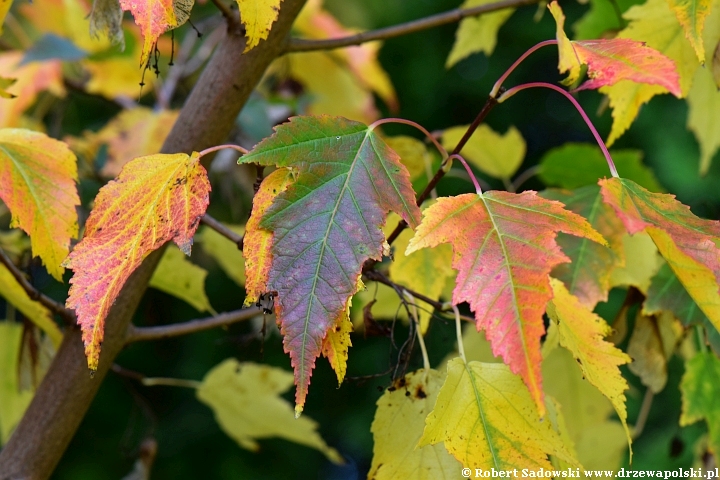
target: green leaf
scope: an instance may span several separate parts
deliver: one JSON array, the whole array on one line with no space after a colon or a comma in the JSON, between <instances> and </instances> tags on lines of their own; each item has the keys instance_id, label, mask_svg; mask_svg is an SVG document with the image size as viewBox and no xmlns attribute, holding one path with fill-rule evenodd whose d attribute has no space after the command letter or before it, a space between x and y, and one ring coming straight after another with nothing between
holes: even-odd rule
<instances>
[{"instance_id":1,"label":"green leaf","mask_svg":"<svg viewBox=\"0 0 720 480\"><path fill-rule=\"evenodd\" d=\"M702 324L708 319L683 286L668 264L664 263L658 272L652 279L642 310L645 315L650 315L657 314L663 311L669 311L686 326L697 324Z\"/></svg>"},{"instance_id":2,"label":"green leaf","mask_svg":"<svg viewBox=\"0 0 720 480\"><path fill-rule=\"evenodd\" d=\"M587 185L596 185L599 179L608 177L610 172L605 158L596 144L567 143L562 146L550 150L542 157L540 164L539 177L547 186L557 186L568 189L574 189ZM642 164L642 150L623 150L611 151L612 158L622 177L632 180L647 189L656 192L665 191L658 182L652 170Z\"/></svg>"},{"instance_id":3,"label":"green leaf","mask_svg":"<svg viewBox=\"0 0 720 480\"><path fill-rule=\"evenodd\" d=\"M492 55L497 42L497 35L499 30L514 12L515 8L508 8L473 17L466 18L461 21L457 29L455 41L446 61L446 68L450 68L461 60L474 53L483 52L488 56ZM494 0L466 0L459 8L469 8L492 3Z\"/></svg>"},{"instance_id":4,"label":"green leaf","mask_svg":"<svg viewBox=\"0 0 720 480\"><path fill-rule=\"evenodd\" d=\"M717 399L720 395L720 361L713 353L699 353L686 363L686 371L682 378L680 386L682 394L682 407L680 419L680 426L689 425L703 419L707 422L710 437L709 444L711 452L717 456L720 452L720 404Z\"/></svg>"},{"instance_id":5,"label":"green leaf","mask_svg":"<svg viewBox=\"0 0 720 480\"><path fill-rule=\"evenodd\" d=\"M315 360L320 355L322 340L340 316L346 313L351 296L359 290L362 265L369 259L380 260L387 249L382 228L389 210L396 212L413 228L419 223L420 209L416 206L408 172L397 156L374 131L363 124L338 117L320 116L316 117L293 117L290 122L277 127L273 136L260 142L251 152L241 158L240 162L293 168L298 172L296 181L276 197L272 205L263 216L260 227L273 232L272 261L267 281L267 290L277 292L276 311L283 335L285 348L290 354L296 377L296 406L298 413L302 410Z\"/></svg>"},{"instance_id":6,"label":"green leaf","mask_svg":"<svg viewBox=\"0 0 720 480\"><path fill-rule=\"evenodd\" d=\"M461 153L466 160L486 174L496 178L507 179L513 176L522 163L526 152L526 144L521 134L515 127L511 127L502 135L492 130L489 126L482 124L472 135L462 150ZM458 126L444 130L442 137L442 145L449 150L454 148L467 130L468 126Z\"/></svg>"},{"instance_id":7,"label":"green leaf","mask_svg":"<svg viewBox=\"0 0 720 480\"><path fill-rule=\"evenodd\" d=\"M30 402L34 394L30 391L20 391L18 380L18 365L22 336L23 326L19 324L2 321L0 325L0 445L6 443Z\"/></svg>"}]
</instances>

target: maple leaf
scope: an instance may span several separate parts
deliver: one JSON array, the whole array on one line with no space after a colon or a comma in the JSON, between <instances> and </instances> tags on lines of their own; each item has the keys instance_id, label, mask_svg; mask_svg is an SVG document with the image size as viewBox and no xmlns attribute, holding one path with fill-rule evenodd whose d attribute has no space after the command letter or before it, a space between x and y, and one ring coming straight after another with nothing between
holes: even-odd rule
<instances>
[{"instance_id":1,"label":"maple leaf","mask_svg":"<svg viewBox=\"0 0 720 480\"><path fill-rule=\"evenodd\" d=\"M196 391L197 398L212 409L223 431L236 441L243 448L253 451L260 450L256 439L278 437L318 450L334 463L343 463L342 458L336 450L328 446L317 431L318 423L306 417L294 419L291 404L279 396L293 384L293 377L291 373L275 367L250 363L240 363L234 359L227 359L209 371Z\"/></svg>"},{"instance_id":2,"label":"maple leaf","mask_svg":"<svg viewBox=\"0 0 720 480\"><path fill-rule=\"evenodd\" d=\"M201 267L190 262L185 254L172 246L165 251L161 260L150 279L149 286L165 292L186 302L200 312L207 311L216 314L210 303L205 291L205 282L208 272Z\"/></svg>"},{"instance_id":3,"label":"maple leaf","mask_svg":"<svg viewBox=\"0 0 720 480\"><path fill-rule=\"evenodd\" d=\"M687 127L696 135L700 148L700 161L699 170L701 175L707 174L713 157L720 146L720 94L713 78L709 71L704 68L698 68L694 78L692 86L687 97L689 109L687 123Z\"/></svg>"},{"instance_id":4,"label":"maple leaf","mask_svg":"<svg viewBox=\"0 0 720 480\"><path fill-rule=\"evenodd\" d=\"M603 319L582 305L577 298L570 294L562 283L556 279L552 279L553 299L548 305L547 312L549 317L558 324L559 343L570 351L578 362L584 377L611 401L625 429L628 444L631 444L631 438L627 423L627 414L624 391L628 389L627 381L622 377L619 366L630 362L631 358L604 339L612 330Z\"/></svg>"},{"instance_id":5,"label":"maple leaf","mask_svg":"<svg viewBox=\"0 0 720 480\"><path fill-rule=\"evenodd\" d=\"M550 469L547 454L555 455L575 467L577 462L549 422L541 420L533 399L519 377L513 374L506 365L471 362L465 364L461 358L455 358L448 363L447 377L439 393L434 407L426 419L426 425L418 447L444 442L446 449L467 468L506 470L515 468Z\"/></svg>"},{"instance_id":6,"label":"maple leaf","mask_svg":"<svg viewBox=\"0 0 720 480\"><path fill-rule=\"evenodd\" d=\"M462 467L454 457L450 455L443 445L426 445L420 448L416 448L424 429L426 416L433 409L445 376L436 370L418 370L400 379L377 400L377 408L371 429L373 436L373 457L368 480L430 480L455 477Z\"/></svg>"},{"instance_id":7,"label":"maple leaf","mask_svg":"<svg viewBox=\"0 0 720 480\"><path fill-rule=\"evenodd\" d=\"M238 246L232 242L228 241L227 237L208 227L203 227L195 237L195 241L201 243L203 251L213 259L228 277L241 287L245 285L246 281L245 267L243 251L239 250ZM237 234L243 236L245 232L245 226L226 224L226 227ZM243 243L245 244L246 237Z\"/></svg>"},{"instance_id":8,"label":"maple leaf","mask_svg":"<svg viewBox=\"0 0 720 480\"><path fill-rule=\"evenodd\" d=\"M659 52L641 42L625 38L571 41L567 37L563 29L565 17L556 0L547 5L557 23L557 35L560 59L558 67L561 73L570 72L564 83L573 84L579 79L582 65L587 65L587 74L590 79L574 90L594 89L614 84L621 80L629 79L634 82L661 86L677 96L681 96L678 72L672 60Z\"/></svg>"},{"instance_id":9,"label":"maple leaf","mask_svg":"<svg viewBox=\"0 0 720 480\"><path fill-rule=\"evenodd\" d=\"M720 329L720 297L718 293L718 284L720 280L720 249L716 242L720 242L720 222L700 219L691 213L688 207L677 201L673 195L651 193L629 180L618 178L600 181L604 201L612 206L630 234L634 234L644 231L650 236L660 252L690 295L715 326Z\"/></svg>"},{"instance_id":10,"label":"maple leaf","mask_svg":"<svg viewBox=\"0 0 720 480\"><path fill-rule=\"evenodd\" d=\"M130 11L141 30L144 41L140 62L141 67L147 66L153 47L161 35L166 32L182 25L187 21L195 0L118 0L123 10Z\"/></svg>"},{"instance_id":11,"label":"maple leaf","mask_svg":"<svg viewBox=\"0 0 720 480\"><path fill-rule=\"evenodd\" d=\"M461 152L464 158L483 172L495 178L510 179L521 165L525 157L526 151L526 144L520 132L513 125L502 136L486 125L481 124L466 143ZM442 144L449 152L456 146L467 130L469 126L460 126L447 129L442 133Z\"/></svg>"},{"instance_id":12,"label":"maple leaf","mask_svg":"<svg viewBox=\"0 0 720 480\"><path fill-rule=\"evenodd\" d=\"M705 21L710 12L711 0L668 0L669 5L675 14L679 22L683 28L686 36L696 53L700 63L704 64L705 60L705 52L702 35Z\"/></svg>"},{"instance_id":13,"label":"maple leaf","mask_svg":"<svg viewBox=\"0 0 720 480\"><path fill-rule=\"evenodd\" d=\"M352 345L350 335L353 330L353 325L349 317L349 313L351 301L349 300L346 312L338 317L336 324L332 326L323 340L321 352L327 358L336 374L338 381L338 385L342 385L347 369L348 349Z\"/></svg>"},{"instance_id":14,"label":"maple leaf","mask_svg":"<svg viewBox=\"0 0 720 480\"><path fill-rule=\"evenodd\" d=\"M260 40L264 40L268 38L272 25L277 19L279 13L281 0L236 0L239 8L241 21L245 27L245 33L247 40L246 46L244 52L247 52L259 44Z\"/></svg>"},{"instance_id":15,"label":"maple leaf","mask_svg":"<svg viewBox=\"0 0 720 480\"><path fill-rule=\"evenodd\" d=\"M408 172L397 156L381 139L375 131L360 123L337 117L293 117L290 122L277 127L273 136L261 142L238 162L293 168L297 170L297 178L285 191L279 194L262 217L260 227L273 232L272 247L272 262L267 279L267 289L278 293L276 311L284 338L285 349L290 354L297 384L296 400L298 412L302 410L316 356L320 354L322 340L340 315L344 315L350 298L358 289L362 266L367 259L380 260L386 245L381 227L389 211L396 211L412 227L417 225L421 210L416 206Z\"/></svg>"},{"instance_id":16,"label":"maple leaf","mask_svg":"<svg viewBox=\"0 0 720 480\"><path fill-rule=\"evenodd\" d=\"M559 201L568 209L586 218L594 229L598 231L609 243L609 247L597 243L587 239L560 233L557 240L564 253L571 259L571 263L563 263L554 268L551 275L563 282L570 293L578 298L582 304L592 310L598 302L607 301L612 271L618 266L624 265L622 242L622 224L610 206L604 203L600 194L600 187L596 185L589 185L573 191L549 189L540 193L543 198Z\"/></svg>"},{"instance_id":17,"label":"maple leaf","mask_svg":"<svg viewBox=\"0 0 720 480\"><path fill-rule=\"evenodd\" d=\"M709 433L709 442L710 451L715 455L720 454L720 411L718 407L717 399L720 394L720 360L712 353L702 352L697 354L686 363L685 371L680 384L680 388L682 395L682 407L680 419L680 426L686 426L703 419L707 421Z\"/></svg>"},{"instance_id":18,"label":"maple leaf","mask_svg":"<svg viewBox=\"0 0 720 480\"><path fill-rule=\"evenodd\" d=\"M645 233L638 233L634 235L629 235L625 232L622 237L622 251L626 263L622 266L618 266L611 272L610 281L610 288L633 286L643 293L647 292L653 277L661 266L663 262L652 239Z\"/></svg>"},{"instance_id":19,"label":"maple leaf","mask_svg":"<svg viewBox=\"0 0 720 480\"><path fill-rule=\"evenodd\" d=\"M200 165L198 153L191 154L159 154L138 158L126 164L117 179L102 187L95 200L95 206L86 223L84 236L67 259L65 264L74 271L68 298L66 302L67 307L75 310L80 324L89 368L96 371L104 332L104 321L114 301L131 274L150 253L172 239L185 254L189 255L193 236L208 205L210 186L205 169Z\"/></svg>"},{"instance_id":20,"label":"maple leaf","mask_svg":"<svg viewBox=\"0 0 720 480\"><path fill-rule=\"evenodd\" d=\"M641 5L633 6L622 17L629 22L627 27L618 34L617 39L631 39L643 42L669 58L674 62L677 67L681 97L687 95L698 63L694 50L684 37L681 26L669 8L667 0L649 0ZM614 85L602 87L600 91L608 96L613 112L613 125L607 141L608 147L628 129L639 112L640 106L647 102L654 96L669 91L666 87L658 85L639 84L628 80L623 80Z\"/></svg>"},{"instance_id":21,"label":"maple leaf","mask_svg":"<svg viewBox=\"0 0 720 480\"><path fill-rule=\"evenodd\" d=\"M557 231L591 239L602 244L607 243L581 216L563 209L561 203L543 199L534 192L528 191L519 194L504 192L492 192L481 194L467 194L441 199L424 212L424 217L405 254L443 243L451 243L453 247L453 266L458 272L452 303L457 304L467 301L475 314L478 330L484 329L496 356L501 356L514 372L523 378L540 412L544 413L544 408L540 369L540 339L544 332L542 316L547 302L552 297L548 275L554 266L569 261L554 240Z\"/></svg>"},{"instance_id":22,"label":"maple leaf","mask_svg":"<svg viewBox=\"0 0 720 480\"><path fill-rule=\"evenodd\" d=\"M450 68L460 61L474 53L483 52L489 57L494 51L497 41L497 33L514 12L515 8L508 8L474 17L463 18L460 23L456 32L455 41L446 61L445 67ZM493 0L466 0L459 8L465 9L492 3Z\"/></svg>"},{"instance_id":23,"label":"maple leaf","mask_svg":"<svg viewBox=\"0 0 720 480\"><path fill-rule=\"evenodd\" d=\"M90 23L89 30L91 36L98 37L101 32L105 33L108 38L115 44L120 45L121 50L125 48L125 42L124 33L122 28L123 10L118 0L94 0L89 20Z\"/></svg>"},{"instance_id":24,"label":"maple leaf","mask_svg":"<svg viewBox=\"0 0 720 480\"><path fill-rule=\"evenodd\" d=\"M244 306L248 306L257 302L260 296L268 292L267 281L272 261L272 243L273 237L272 232L259 226L265 213L279 194L285 191L294 180L293 176L290 170L286 168L279 168L264 178L257 192L253 198L253 206L251 215L246 225L246 232L243 242L243 256L245 257L246 295Z\"/></svg>"},{"instance_id":25,"label":"maple leaf","mask_svg":"<svg viewBox=\"0 0 720 480\"><path fill-rule=\"evenodd\" d=\"M646 315L654 315L666 311L670 312L685 325L702 324L706 319L706 317L692 298L685 289L680 281L669 266L665 263L653 278L647 291L646 298L642 308L642 313Z\"/></svg>"},{"instance_id":26,"label":"maple leaf","mask_svg":"<svg viewBox=\"0 0 720 480\"><path fill-rule=\"evenodd\" d=\"M0 446L4 445L21 419L33 396L33 391L21 390L18 379L18 365L22 342L23 328L22 324L5 321L0 321Z\"/></svg>"},{"instance_id":27,"label":"maple leaf","mask_svg":"<svg viewBox=\"0 0 720 480\"><path fill-rule=\"evenodd\" d=\"M632 334L628 343L627 352L634 360L628 365L629 370L639 377L643 385L647 386L653 393L657 394L666 386L668 375L667 364L675 349L676 344L683 334L683 328L670 312L664 312L652 317L645 315L639 310L636 316Z\"/></svg>"},{"instance_id":28,"label":"maple leaf","mask_svg":"<svg viewBox=\"0 0 720 480\"><path fill-rule=\"evenodd\" d=\"M76 207L80 205L75 183L77 179L77 159L64 142L52 139L44 134L23 129L0 129L0 197L12 212L11 227L19 227L30 235L33 254L40 257L51 275L61 282L64 270L61 264L69 252L70 240L78 235L78 228Z\"/></svg>"}]
</instances>

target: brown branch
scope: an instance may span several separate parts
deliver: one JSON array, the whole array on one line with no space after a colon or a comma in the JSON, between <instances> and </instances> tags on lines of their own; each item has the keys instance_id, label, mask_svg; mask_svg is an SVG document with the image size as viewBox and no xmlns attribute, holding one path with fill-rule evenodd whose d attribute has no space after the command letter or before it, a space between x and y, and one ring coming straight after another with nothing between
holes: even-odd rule
<instances>
[{"instance_id":1,"label":"brown branch","mask_svg":"<svg viewBox=\"0 0 720 480\"><path fill-rule=\"evenodd\" d=\"M74 329L66 333L53 361L24 416L6 445L0 452L0 479L22 479L43 480L49 478L80 424L102 381L125 344L128 326L164 250L160 249L147 257L126 283L106 318L104 337L98 369L93 379L88 372L80 330ZM238 28L230 29L210 60L192 91L162 148L163 153L194 152L222 143L227 137L236 117L269 65L284 49L291 26L306 0L284 0L278 17L267 39L245 54L244 33Z\"/></svg>"},{"instance_id":2,"label":"brown branch","mask_svg":"<svg viewBox=\"0 0 720 480\"><path fill-rule=\"evenodd\" d=\"M218 9L226 19L228 23L229 28L236 26L239 22L238 15L233 12L222 0L212 0L212 2Z\"/></svg>"},{"instance_id":3,"label":"brown branch","mask_svg":"<svg viewBox=\"0 0 720 480\"><path fill-rule=\"evenodd\" d=\"M388 39L413 33L444 25L458 22L467 17L476 16L508 8L512 8L536 3L540 0L503 0L498 2L465 9L454 9L438 14L392 26L364 32L346 37L318 40L298 39L291 39L284 53L313 51L320 50L328 50L357 45L371 41Z\"/></svg>"},{"instance_id":4,"label":"brown branch","mask_svg":"<svg viewBox=\"0 0 720 480\"><path fill-rule=\"evenodd\" d=\"M228 325L253 318L258 315L262 314L262 309L258 307L250 307L205 318L193 320L186 322L154 327L137 327L130 325L125 340L126 344L137 342L156 340L180 336Z\"/></svg>"},{"instance_id":5,"label":"brown branch","mask_svg":"<svg viewBox=\"0 0 720 480\"><path fill-rule=\"evenodd\" d=\"M27 294L29 298L40 303L52 312L61 316L67 325L75 325L77 320L74 311L68 309L63 305L55 301L38 291L28 280L22 272L14 264L4 251L0 247L0 262L5 266Z\"/></svg>"},{"instance_id":6,"label":"brown branch","mask_svg":"<svg viewBox=\"0 0 720 480\"><path fill-rule=\"evenodd\" d=\"M206 214L202 217L201 222L207 226L228 239L237 245L238 248L241 252L243 249L243 237L230 229L225 225L208 214Z\"/></svg>"}]
</instances>

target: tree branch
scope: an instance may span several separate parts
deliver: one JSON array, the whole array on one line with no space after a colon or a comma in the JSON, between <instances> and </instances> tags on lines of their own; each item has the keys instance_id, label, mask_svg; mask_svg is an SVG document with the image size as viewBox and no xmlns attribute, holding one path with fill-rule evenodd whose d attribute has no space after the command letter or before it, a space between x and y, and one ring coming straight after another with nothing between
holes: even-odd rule
<instances>
[{"instance_id":1,"label":"tree branch","mask_svg":"<svg viewBox=\"0 0 720 480\"><path fill-rule=\"evenodd\" d=\"M18 269L4 251L0 247L0 262L5 266L31 299L38 302L47 308L52 312L61 316L67 325L75 325L77 320L74 312L63 305L53 300L40 292L28 281L23 272Z\"/></svg>"},{"instance_id":2,"label":"tree branch","mask_svg":"<svg viewBox=\"0 0 720 480\"><path fill-rule=\"evenodd\" d=\"M284 53L316 51L317 50L328 50L357 45L371 41L388 39L413 33L443 25L459 22L463 18L480 15L508 8L512 8L536 3L540 0L503 0L498 2L465 9L456 9L401 24L361 33L345 37L319 40L297 39L291 39Z\"/></svg>"},{"instance_id":3,"label":"tree branch","mask_svg":"<svg viewBox=\"0 0 720 480\"><path fill-rule=\"evenodd\" d=\"M262 314L262 309L258 307L251 307L204 318L193 320L186 322L154 327L137 327L130 325L127 332L125 343L127 344L136 342L156 340L180 336L228 325L253 318L258 315Z\"/></svg>"},{"instance_id":4,"label":"tree branch","mask_svg":"<svg viewBox=\"0 0 720 480\"><path fill-rule=\"evenodd\" d=\"M105 323L104 339L99 366L94 378L89 375L80 330L72 330L68 332L23 418L6 445L0 452L0 480L43 480L49 478L80 424L102 381L125 344L128 327L134 312L162 255L162 248L148 256L128 280L110 311ZM245 40L242 30L237 28L229 30L194 87L162 148L163 153L189 153L222 143L227 137L237 115L269 65L284 49L292 23L306 0L284 0L277 20L274 24L267 40L243 55Z\"/></svg>"},{"instance_id":5,"label":"tree branch","mask_svg":"<svg viewBox=\"0 0 720 480\"><path fill-rule=\"evenodd\" d=\"M212 0L212 2L218 9L226 19L228 23L229 27L235 27L238 23L238 16L221 0Z\"/></svg>"},{"instance_id":6,"label":"tree branch","mask_svg":"<svg viewBox=\"0 0 720 480\"><path fill-rule=\"evenodd\" d=\"M244 237L231 230L225 225L208 214L206 214L202 217L201 222L237 245L238 248L241 252L243 249L243 241Z\"/></svg>"}]
</instances>

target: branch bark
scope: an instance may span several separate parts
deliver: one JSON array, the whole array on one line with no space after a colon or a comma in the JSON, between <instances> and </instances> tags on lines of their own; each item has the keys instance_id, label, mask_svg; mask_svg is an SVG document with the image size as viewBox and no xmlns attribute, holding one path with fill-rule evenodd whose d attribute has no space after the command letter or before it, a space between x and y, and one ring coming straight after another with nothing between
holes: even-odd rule
<instances>
[{"instance_id":1,"label":"branch bark","mask_svg":"<svg viewBox=\"0 0 720 480\"><path fill-rule=\"evenodd\" d=\"M456 22L468 17L477 16L507 8L511 8L538 3L539 0L502 0L497 2L464 9L458 8L416 20L375 30L368 31L345 37L318 40L300 39L291 39L284 53L303 52L322 50L331 50L349 46L353 46L372 41L389 39Z\"/></svg>"},{"instance_id":2,"label":"branch bark","mask_svg":"<svg viewBox=\"0 0 720 480\"><path fill-rule=\"evenodd\" d=\"M92 379L88 371L79 329L72 329L67 332L54 360L25 415L7 444L0 452L0 480L41 480L49 478L63 454L91 403L103 379L125 344L126 334L134 312L160 259L162 248L149 256L129 279L106 319L105 339L97 373ZM224 141L239 112L271 61L284 50L291 25L306 0L284 0L277 22L273 26L269 38L244 55L245 40L239 28L230 29L202 74L186 103L162 150L167 153L198 151Z\"/></svg>"}]
</instances>

